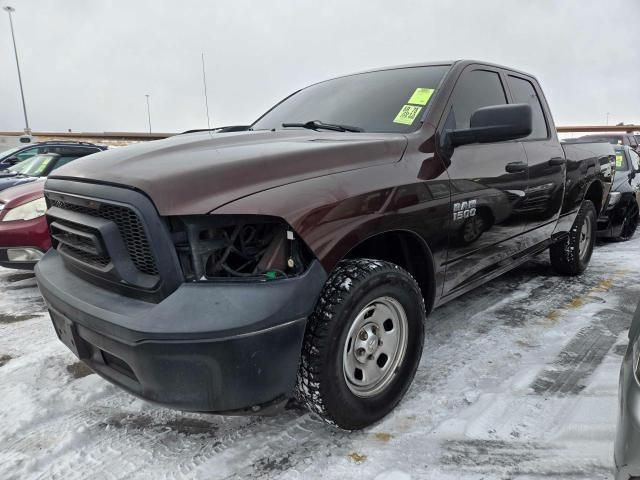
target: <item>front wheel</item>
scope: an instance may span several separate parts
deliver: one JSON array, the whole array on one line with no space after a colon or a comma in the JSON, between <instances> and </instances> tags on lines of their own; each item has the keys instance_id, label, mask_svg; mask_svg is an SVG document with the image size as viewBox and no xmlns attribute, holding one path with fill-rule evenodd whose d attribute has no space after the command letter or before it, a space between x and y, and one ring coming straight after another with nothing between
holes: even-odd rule
<instances>
[{"instance_id":1,"label":"front wheel","mask_svg":"<svg viewBox=\"0 0 640 480\"><path fill-rule=\"evenodd\" d=\"M347 430L361 429L383 418L397 405L412 382L421 356L424 338L425 307L419 287L411 275L397 265L383 261L367 259L341 261L326 283L315 310L309 320L305 336L297 385L297 393L310 409L330 423Z\"/></svg>"},{"instance_id":2,"label":"front wheel","mask_svg":"<svg viewBox=\"0 0 640 480\"><path fill-rule=\"evenodd\" d=\"M550 258L552 266L559 274L574 276L581 274L587 267L592 254L595 242L597 223L597 214L594 204L588 200L584 200L572 227L567 237L562 240L551 245L550 250Z\"/></svg>"}]
</instances>

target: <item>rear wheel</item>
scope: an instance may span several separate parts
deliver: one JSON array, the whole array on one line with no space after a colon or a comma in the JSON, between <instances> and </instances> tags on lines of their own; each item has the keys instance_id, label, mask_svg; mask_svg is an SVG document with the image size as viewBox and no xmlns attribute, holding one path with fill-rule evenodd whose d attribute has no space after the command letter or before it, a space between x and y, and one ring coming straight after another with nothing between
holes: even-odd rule
<instances>
[{"instance_id":1,"label":"rear wheel","mask_svg":"<svg viewBox=\"0 0 640 480\"><path fill-rule=\"evenodd\" d=\"M595 242L596 222L597 214L594 204L588 200L584 200L568 236L550 246L550 256L552 267L559 273L573 276L581 274L587 267L592 254Z\"/></svg>"},{"instance_id":2,"label":"rear wheel","mask_svg":"<svg viewBox=\"0 0 640 480\"><path fill-rule=\"evenodd\" d=\"M393 263L368 259L341 261L329 278L314 312L309 320L305 337L297 385L298 394L308 407L328 422L348 430L363 428L379 420L391 411L402 398L412 381L421 356L424 337L425 308L419 287L409 273Z\"/></svg>"},{"instance_id":3,"label":"rear wheel","mask_svg":"<svg viewBox=\"0 0 640 480\"><path fill-rule=\"evenodd\" d=\"M463 226L460 233L460 240L463 245L468 245L478 240L487 228L487 222L482 214L478 214L468 219Z\"/></svg>"},{"instance_id":4,"label":"rear wheel","mask_svg":"<svg viewBox=\"0 0 640 480\"><path fill-rule=\"evenodd\" d=\"M639 218L639 210L636 202L634 198L633 204L627 209L620 234L620 235L614 239L620 241L625 241L631 239L635 233L637 229Z\"/></svg>"}]
</instances>

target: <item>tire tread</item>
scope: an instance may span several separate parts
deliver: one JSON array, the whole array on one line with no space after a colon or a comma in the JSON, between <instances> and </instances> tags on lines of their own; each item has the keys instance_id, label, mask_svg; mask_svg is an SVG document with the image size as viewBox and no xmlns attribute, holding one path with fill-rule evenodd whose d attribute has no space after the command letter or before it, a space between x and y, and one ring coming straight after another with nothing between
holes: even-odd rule
<instances>
[{"instance_id":1,"label":"tire tread","mask_svg":"<svg viewBox=\"0 0 640 480\"><path fill-rule=\"evenodd\" d=\"M313 314L309 318L303 342L301 361L296 384L296 397L306 405L308 409L317 414L326 422L334 426L338 424L327 407L323 392L321 381L321 376L325 368L326 358L323 354L330 350L328 343L331 327L340 306L349 299L349 292L368 279L372 273L403 272L410 281L410 285L420 300L423 319L426 315L425 305L417 281L407 272L397 265L386 261L362 258L345 260L339 262L327 281L324 287Z\"/></svg>"}]
</instances>

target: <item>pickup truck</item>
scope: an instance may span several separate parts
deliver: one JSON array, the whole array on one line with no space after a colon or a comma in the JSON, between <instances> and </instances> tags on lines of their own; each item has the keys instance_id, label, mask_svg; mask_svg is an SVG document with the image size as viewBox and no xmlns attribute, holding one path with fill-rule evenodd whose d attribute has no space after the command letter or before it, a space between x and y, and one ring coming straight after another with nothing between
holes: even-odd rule
<instances>
[{"instance_id":1,"label":"pickup truck","mask_svg":"<svg viewBox=\"0 0 640 480\"><path fill-rule=\"evenodd\" d=\"M260 117L247 130L223 133L198 132L91 155L53 172L46 182L47 217L54 247L36 265L37 280L60 340L99 375L142 398L182 410L231 414L273 413L295 396L328 422L351 431L379 421L397 405L411 384L423 351L426 318L431 310L512 269L548 248L553 268L561 275L579 275L588 265L594 245L596 221L609 192L615 165L611 145L561 145L539 84L533 76L513 69L476 61L458 61L379 69L324 81L295 92Z\"/></svg>"}]
</instances>

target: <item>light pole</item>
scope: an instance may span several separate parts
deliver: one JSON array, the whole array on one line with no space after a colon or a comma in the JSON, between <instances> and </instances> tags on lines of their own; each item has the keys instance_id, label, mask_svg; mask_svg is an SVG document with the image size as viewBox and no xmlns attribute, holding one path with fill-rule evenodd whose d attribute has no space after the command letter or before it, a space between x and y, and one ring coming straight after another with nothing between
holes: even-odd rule
<instances>
[{"instance_id":1,"label":"light pole","mask_svg":"<svg viewBox=\"0 0 640 480\"><path fill-rule=\"evenodd\" d=\"M20 91L23 109L25 123L25 127L24 131L28 136L31 132L28 121L26 106L23 88L20 68L18 55L15 38L14 30L12 20L12 13L16 10L10 6L5 6L3 9L8 12L10 23L10 27L12 38L17 69Z\"/></svg>"},{"instance_id":2,"label":"light pole","mask_svg":"<svg viewBox=\"0 0 640 480\"><path fill-rule=\"evenodd\" d=\"M150 109L150 104L149 99L150 95L149 94L145 94L147 107L148 121L148 126L150 135L152 132L151 122Z\"/></svg>"},{"instance_id":3,"label":"light pole","mask_svg":"<svg viewBox=\"0 0 640 480\"><path fill-rule=\"evenodd\" d=\"M610 114L608 111L606 114L606 125L610 124L609 123L609 118Z\"/></svg>"}]
</instances>

